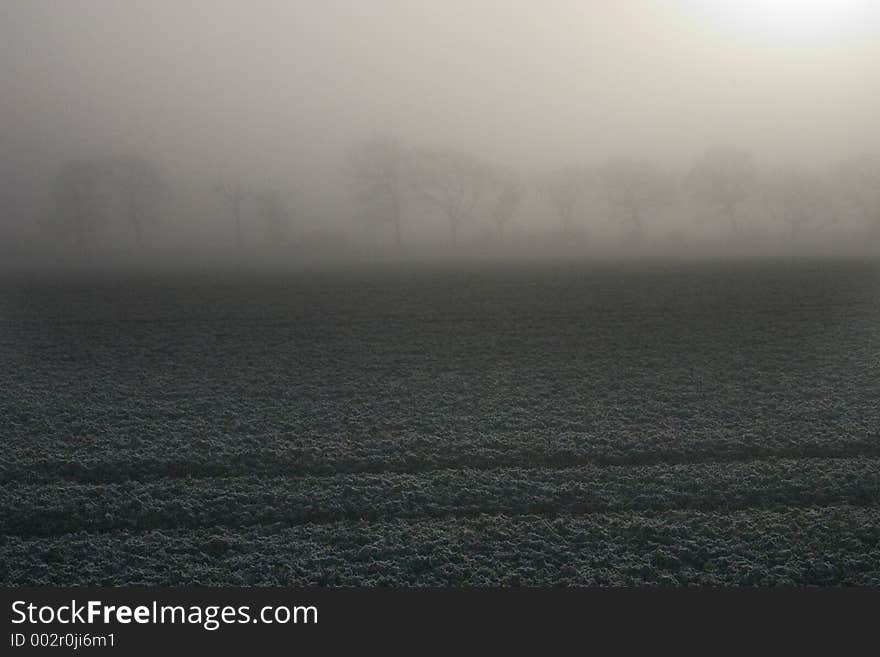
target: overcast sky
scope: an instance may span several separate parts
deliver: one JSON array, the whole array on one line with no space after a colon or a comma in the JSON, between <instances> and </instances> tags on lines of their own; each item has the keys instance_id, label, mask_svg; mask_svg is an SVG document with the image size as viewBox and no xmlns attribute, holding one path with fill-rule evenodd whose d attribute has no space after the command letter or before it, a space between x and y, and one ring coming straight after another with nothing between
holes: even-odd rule
<instances>
[{"instance_id":1,"label":"overcast sky","mask_svg":"<svg viewBox=\"0 0 880 657\"><path fill-rule=\"evenodd\" d=\"M3 132L14 141L35 140L48 149L138 147L170 160L196 165L203 157L247 167L288 161L306 149L312 162L335 159L346 142L376 131L395 132L408 141L449 144L504 161L542 165L559 160L600 158L616 152L682 161L710 144L730 144L752 149L766 157L817 160L880 146L880 27L872 3L838 1L840 18L806 0L806 13L790 0L767 0L774 13L759 19L729 8L751 4L677 0L520 0L324 0L320 1L154 0L143 2L108 0L1 0L0 5L0 107Z\"/></svg>"},{"instance_id":2,"label":"overcast sky","mask_svg":"<svg viewBox=\"0 0 880 657\"><path fill-rule=\"evenodd\" d=\"M733 147L752 151L761 165L792 163L822 166L848 156L880 149L880 2L865 0L323 0L0 0L0 173L6 182L4 206L31 209L0 218L8 226L27 223L16 217L48 214L47 181L62 161L131 151L152 158L184 188L206 196L219 175L294 191L300 225L346 224L345 193L340 180L349 146L379 132L397 135L404 143L460 149L530 174L572 162L599 162L611 156L640 157L683 168L707 147ZM202 203L203 222L192 230L218 230L215 207Z\"/></svg>"}]
</instances>

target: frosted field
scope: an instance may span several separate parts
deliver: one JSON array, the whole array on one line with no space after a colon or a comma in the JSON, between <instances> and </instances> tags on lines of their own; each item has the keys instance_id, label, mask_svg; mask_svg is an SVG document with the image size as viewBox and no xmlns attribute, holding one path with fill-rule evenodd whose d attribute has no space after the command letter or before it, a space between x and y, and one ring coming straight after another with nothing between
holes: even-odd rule
<instances>
[{"instance_id":1,"label":"frosted field","mask_svg":"<svg viewBox=\"0 0 880 657\"><path fill-rule=\"evenodd\" d=\"M7 584L324 584L328 585L593 584L880 584L880 268L868 263L826 262L713 264L362 266L343 271L3 274L0 292L0 582Z\"/></svg>"}]
</instances>

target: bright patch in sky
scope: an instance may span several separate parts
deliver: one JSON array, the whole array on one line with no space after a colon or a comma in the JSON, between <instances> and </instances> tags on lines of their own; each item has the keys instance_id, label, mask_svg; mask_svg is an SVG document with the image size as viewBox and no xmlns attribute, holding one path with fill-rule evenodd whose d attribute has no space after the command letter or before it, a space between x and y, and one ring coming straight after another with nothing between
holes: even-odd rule
<instances>
[{"instance_id":1,"label":"bright patch in sky","mask_svg":"<svg viewBox=\"0 0 880 657\"><path fill-rule=\"evenodd\" d=\"M880 36L880 0L682 0L686 10L710 28L726 32L729 36L782 46L845 45L872 35Z\"/></svg>"}]
</instances>

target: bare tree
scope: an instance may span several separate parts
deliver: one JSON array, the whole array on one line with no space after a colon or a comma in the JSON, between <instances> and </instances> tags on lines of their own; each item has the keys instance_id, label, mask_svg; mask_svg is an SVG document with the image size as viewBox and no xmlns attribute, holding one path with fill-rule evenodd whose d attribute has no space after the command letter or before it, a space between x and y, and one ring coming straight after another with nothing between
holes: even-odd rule
<instances>
[{"instance_id":1,"label":"bare tree","mask_svg":"<svg viewBox=\"0 0 880 657\"><path fill-rule=\"evenodd\" d=\"M142 157L133 155L124 155L109 159L105 164L109 180L124 206L128 221L132 226L137 244L143 245L144 227L146 223L155 221L159 198L165 187L159 168L151 161Z\"/></svg>"},{"instance_id":2,"label":"bare tree","mask_svg":"<svg viewBox=\"0 0 880 657\"><path fill-rule=\"evenodd\" d=\"M567 166L545 174L538 182L538 190L541 195L554 209L560 222L564 234L569 234L574 216L575 207L585 188L587 178L586 173L581 167L573 166Z\"/></svg>"},{"instance_id":3,"label":"bare tree","mask_svg":"<svg viewBox=\"0 0 880 657\"><path fill-rule=\"evenodd\" d=\"M626 159L615 159L607 162L603 167L600 173L603 187L610 203L624 213L630 224L632 237L640 241L644 232L644 215L647 209L667 200L669 193L668 182L663 172L650 162Z\"/></svg>"},{"instance_id":4,"label":"bare tree","mask_svg":"<svg viewBox=\"0 0 880 657\"><path fill-rule=\"evenodd\" d=\"M466 154L455 151L439 149L435 150L421 149L414 152L411 161L411 181L416 194L439 209L447 219L450 233L450 241L453 246L457 245L458 232L462 223L472 218L474 211L482 196L488 182L488 169L482 162Z\"/></svg>"},{"instance_id":5,"label":"bare tree","mask_svg":"<svg viewBox=\"0 0 880 657\"><path fill-rule=\"evenodd\" d=\"M240 250L243 245L243 236L241 222L242 205L244 200L245 193L244 188L240 181L229 183L221 176L216 184L215 189L229 209L233 217L236 245Z\"/></svg>"},{"instance_id":6,"label":"bare tree","mask_svg":"<svg viewBox=\"0 0 880 657\"><path fill-rule=\"evenodd\" d=\"M712 149L705 152L691 170L688 182L697 198L717 208L726 219L735 237L743 237L744 229L740 222L738 210L742 203L747 200L754 191L757 178L757 171L752 157L748 152L731 149Z\"/></svg>"},{"instance_id":7,"label":"bare tree","mask_svg":"<svg viewBox=\"0 0 880 657\"><path fill-rule=\"evenodd\" d=\"M493 209L491 218L497 230L499 240L503 239L505 228L509 223L517 210L522 200L524 192L524 187L516 173L511 171L498 171L493 178L492 185L497 190L497 195Z\"/></svg>"},{"instance_id":8,"label":"bare tree","mask_svg":"<svg viewBox=\"0 0 880 657\"><path fill-rule=\"evenodd\" d=\"M273 244L286 243L289 237L290 221L290 213L287 205L281 193L277 189L271 188L265 190L257 196L258 211L265 223L267 239Z\"/></svg>"},{"instance_id":9,"label":"bare tree","mask_svg":"<svg viewBox=\"0 0 880 657\"><path fill-rule=\"evenodd\" d=\"M102 226L106 217L102 189L103 169L96 161L72 161L63 165L56 173L52 186L54 206L54 227L62 237L73 240L78 247L85 248L89 235Z\"/></svg>"},{"instance_id":10,"label":"bare tree","mask_svg":"<svg viewBox=\"0 0 880 657\"><path fill-rule=\"evenodd\" d=\"M826 183L817 174L798 168L786 168L774 172L767 176L764 187L764 198L771 215L784 224L787 228L788 235L791 240L798 240L807 229L817 229L831 224L836 221Z\"/></svg>"},{"instance_id":11,"label":"bare tree","mask_svg":"<svg viewBox=\"0 0 880 657\"><path fill-rule=\"evenodd\" d=\"M396 243L399 247L402 241L401 218L406 166L406 154L402 146L395 138L387 136L377 136L358 145L351 151L348 170L357 199L367 211L368 215L378 223L389 223L393 229Z\"/></svg>"},{"instance_id":12,"label":"bare tree","mask_svg":"<svg viewBox=\"0 0 880 657\"><path fill-rule=\"evenodd\" d=\"M835 176L839 185L847 200L854 206L861 217L872 230L880 234L880 156L866 154L842 162L838 167Z\"/></svg>"}]
</instances>

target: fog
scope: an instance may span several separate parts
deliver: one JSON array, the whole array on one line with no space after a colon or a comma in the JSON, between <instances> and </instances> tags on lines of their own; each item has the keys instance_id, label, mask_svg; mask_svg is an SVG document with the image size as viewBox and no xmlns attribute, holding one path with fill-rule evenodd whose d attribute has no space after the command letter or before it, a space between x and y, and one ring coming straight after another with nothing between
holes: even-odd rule
<instances>
[{"instance_id":1,"label":"fog","mask_svg":"<svg viewBox=\"0 0 880 657\"><path fill-rule=\"evenodd\" d=\"M0 258L13 263L140 258L147 262L196 257L289 262L320 258L431 257L449 255L565 255L876 252L880 237L880 136L880 5L871 2L638 0L616 2L496 0L249 1L209 0L143 2L2 0L0 18ZM396 191L388 194L389 167Z\"/></svg>"}]
</instances>

